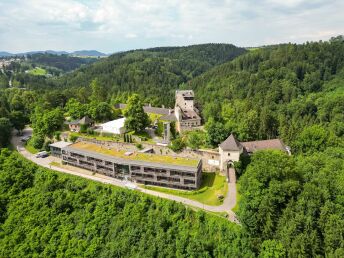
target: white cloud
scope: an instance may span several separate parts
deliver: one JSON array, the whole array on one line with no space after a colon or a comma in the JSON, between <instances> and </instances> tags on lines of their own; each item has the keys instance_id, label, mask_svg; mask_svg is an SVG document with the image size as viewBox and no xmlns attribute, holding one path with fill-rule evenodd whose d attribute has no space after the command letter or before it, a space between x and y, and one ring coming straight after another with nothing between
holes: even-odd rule
<instances>
[{"instance_id":1,"label":"white cloud","mask_svg":"<svg viewBox=\"0 0 344 258\"><path fill-rule=\"evenodd\" d=\"M181 45L210 42L224 42L233 43L244 46L252 46L290 41L303 42L307 40L313 40L326 39L337 34L343 34L344 18L340 11L344 9L344 2L340 0L316 0L312 1L298 0L262 0L258 1L250 0L168 0L164 1L158 0L78 0L20 0L8 1L0 0L0 34L1 50L14 51L24 51L36 49L62 49L71 50L85 48L94 48L104 51L111 52L133 48L142 48L151 46L170 45Z\"/></svg>"}]
</instances>

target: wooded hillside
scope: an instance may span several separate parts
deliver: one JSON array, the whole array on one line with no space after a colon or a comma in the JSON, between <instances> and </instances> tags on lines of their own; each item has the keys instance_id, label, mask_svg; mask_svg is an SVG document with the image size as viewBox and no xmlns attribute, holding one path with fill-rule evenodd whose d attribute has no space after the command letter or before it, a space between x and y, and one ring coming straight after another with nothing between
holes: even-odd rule
<instances>
[{"instance_id":1,"label":"wooded hillside","mask_svg":"<svg viewBox=\"0 0 344 258\"><path fill-rule=\"evenodd\" d=\"M18 154L2 150L0 157L0 257L141 257L227 257L249 256L250 252L245 246L245 242L240 239L241 234L239 226L230 223L225 219L192 210L174 202L153 197L140 193L104 185L79 178L54 172L41 168L22 158Z\"/></svg>"},{"instance_id":2,"label":"wooded hillside","mask_svg":"<svg viewBox=\"0 0 344 258\"><path fill-rule=\"evenodd\" d=\"M223 125L223 130L235 133L240 140L253 140L280 137L295 150L307 151L307 145L313 144L315 149L323 149L325 142L329 145L336 145L341 142L344 131L344 43L342 38L328 42L318 42L299 45L289 44L263 48L251 51L239 57L232 61L216 67L192 80L185 88L191 88L195 90L197 99L203 110L203 117L207 120L213 120ZM307 143L303 141L305 137L312 137L320 142Z\"/></svg>"},{"instance_id":3,"label":"wooded hillside","mask_svg":"<svg viewBox=\"0 0 344 258\"><path fill-rule=\"evenodd\" d=\"M174 91L182 84L208 70L214 66L230 60L245 52L244 48L238 48L233 45L225 44L206 44L184 47L166 47L141 50L135 50L117 54L111 56L86 67L80 69L69 75L60 78L56 83L59 87L65 88L76 87L88 87L93 79L97 78L100 85L106 88L109 95L123 96L127 97L128 93L137 93L146 98L150 98L154 104L174 105Z\"/></svg>"}]
</instances>

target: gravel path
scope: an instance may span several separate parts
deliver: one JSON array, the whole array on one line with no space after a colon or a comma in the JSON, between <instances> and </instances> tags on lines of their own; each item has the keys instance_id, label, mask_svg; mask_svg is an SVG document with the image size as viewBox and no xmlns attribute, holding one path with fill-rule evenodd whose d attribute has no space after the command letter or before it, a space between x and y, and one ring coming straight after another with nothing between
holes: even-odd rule
<instances>
[{"instance_id":1,"label":"gravel path","mask_svg":"<svg viewBox=\"0 0 344 258\"><path fill-rule=\"evenodd\" d=\"M50 156L46 158L36 158L34 154L32 154L25 149L22 142L20 141L20 137L14 135L12 138L12 143L23 156L41 166L55 170L61 172L78 176L103 183L117 186L126 188L126 182L121 180L116 179L86 170L70 166L63 167L51 166L50 163L54 161L58 162L62 161L60 159ZM182 203L186 205L191 206L202 209L212 212L228 212L228 220L238 223L235 214L231 209L236 205L236 186L235 173L233 169L229 171L230 179L228 183L228 192L224 200L222 205L214 206L206 205L196 201L181 197L169 194L158 192L140 187L138 185L137 190L147 194L171 200ZM23 136L32 135L32 128L26 128L23 132Z\"/></svg>"}]
</instances>

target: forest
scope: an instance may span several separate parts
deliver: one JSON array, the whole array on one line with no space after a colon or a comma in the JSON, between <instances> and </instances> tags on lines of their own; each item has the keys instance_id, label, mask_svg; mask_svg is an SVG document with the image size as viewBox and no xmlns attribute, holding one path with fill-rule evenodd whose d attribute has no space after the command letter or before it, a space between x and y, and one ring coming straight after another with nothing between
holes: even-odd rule
<instances>
[{"instance_id":1,"label":"forest","mask_svg":"<svg viewBox=\"0 0 344 258\"><path fill-rule=\"evenodd\" d=\"M41 168L19 156L19 154L3 149L0 156L0 257L140 257L227 257L252 256L245 243L241 238L240 226L230 223L225 219L210 215L200 211L196 212L177 203L126 190L104 185L68 175L64 175Z\"/></svg>"},{"instance_id":2,"label":"forest","mask_svg":"<svg viewBox=\"0 0 344 258\"><path fill-rule=\"evenodd\" d=\"M213 44L179 48L161 48L132 51L116 54L57 78L32 77L25 81L28 89L10 88L0 89L0 147L8 146L12 126L20 131L29 122L44 135L52 135L59 127L65 112L77 118L86 111L101 121L101 114L110 114L114 103L125 102L132 93L138 93L145 103L173 105L175 89L193 89L205 124L205 132L195 131L188 136L187 145L197 147L204 145L215 147L232 132L241 141L262 139L281 138L291 148L292 156L276 151L264 151L258 152L236 164L240 199L237 212L241 225L235 225L221 218L199 211L194 211L178 204L60 174L38 167L22 158L16 153L3 149L0 158L0 256L7 257L35 256L40 257L72 256L183 257L344 257L344 40L340 37L326 41L276 45L246 50L229 45Z\"/></svg>"},{"instance_id":3,"label":"forest","mask_svg":"<svg viewBox=\"0 0 344 258\"><path fill-rule=\"evenodd\" d=\"M27 57L30 61L32 63L39 66L40 65L49 67L53 67L62 70L63 72L67 72L72 71L82 66L83 65L90 64L98 60L96 59L98 58L87 58L75 57L67 55L58 55L45 53L43 54L40 53L36 54L28 55Z\"/></svg>"},{"instance_id":4,"label":"forest","mask_svg":"<svg viewBox=\"0 0 344 258\"><path fill-rule=\"evenodd\" d=\"M344 40L340 37L326 42L316 42L299 45L289 44L274 46L259 49L240 56L234 60L218 66L190 81L186 87L194 89L204 120L209 123L208 127L217 128L213 136L215 145L224 140L230 131L242 141L280 137L287 144L291 146L294 152L306 152L310 149L315 150L322 150L327 146L343 146L344 122Z\"/></svg>"},{"instance_id":5,"label":"forest","mask_svg":"<svg viewBox=\"0 0 344 258\"><path fill-rule=\"evenodd\" d=\"M96 78L101 86L105 88L108 100L113 99L123 102L127 99L128 95L134 93L138 93L148 101L155 105L173 106L174 92L180 85L208 70L216 65L233 59L239 55L247 51L243 48L239 48L229 44L206 44L184 47L168 47L140 50L136 50L114 54L108 58L104 58L90 65L82 67L64 76L49 78L44 78L21 73L16 78L20 84L28 89L38 91L55 90L59 92L63 91L65 95L69 96L85 94L90 88L91 82ZM83 101L81 95L79 100ZM68 61L73 57L68 57Z\"/></svg>"}]
</instances>

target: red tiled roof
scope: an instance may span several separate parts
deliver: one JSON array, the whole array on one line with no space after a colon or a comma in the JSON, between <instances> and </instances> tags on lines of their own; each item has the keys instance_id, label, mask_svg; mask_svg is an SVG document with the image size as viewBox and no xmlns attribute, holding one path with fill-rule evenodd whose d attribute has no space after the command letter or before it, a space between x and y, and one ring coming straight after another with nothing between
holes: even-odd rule
<instances>
[{"instance_id":1,"label":"red tiled roof","mask_svg":"<svg viewBox=\"0 0 344 258\"><path fill-rule=\"evenodd\" d=\"M245 148L247 152L254 152L260 150L270 149L274 149L279 150L286 151L286 148L282 140L278 139L272 139L268 140L253 141L247 142L241 142L241 145Z\"/></svg>"}]
</instances>

